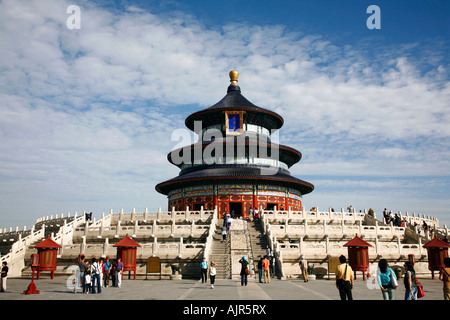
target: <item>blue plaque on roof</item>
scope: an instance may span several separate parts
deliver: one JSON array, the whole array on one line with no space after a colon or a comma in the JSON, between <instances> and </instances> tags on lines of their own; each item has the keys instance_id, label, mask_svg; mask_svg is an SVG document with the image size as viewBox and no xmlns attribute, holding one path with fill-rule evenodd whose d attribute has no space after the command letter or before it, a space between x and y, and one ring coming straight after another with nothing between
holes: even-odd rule
<instances>
[{"instance_id":1,"label":"blue plaque on roof","mask_svg":"<svg viewBox=\"0 0 450 320\"><path fill-rule=\"evenodd\" d=\"M240 115L238 114L230 114L228 115L229 119L229 124L228 131L231 132L238 132L240 129Z\"/></svg>"}]
</instances>

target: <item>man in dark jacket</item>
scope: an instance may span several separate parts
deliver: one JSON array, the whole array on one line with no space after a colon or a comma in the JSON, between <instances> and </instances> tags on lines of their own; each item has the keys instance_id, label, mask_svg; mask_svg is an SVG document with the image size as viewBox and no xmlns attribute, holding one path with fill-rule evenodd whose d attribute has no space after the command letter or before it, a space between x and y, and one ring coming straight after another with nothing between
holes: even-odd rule
<instances>
[{"instance_id":1,"label":"man in dark jacket","mask_svg":"<svg viewBox=\"0 0 450 320\"><path fill-rule=\"evenodd\" d=\"M85 261L85 256L81 254L80 259L78 265L79 266L80 278L77 279L76 282L74 290L74 293L76 293L78 288L80 279L81 279L82 287L82 292L85 293L86 291L86 287L85 276L88 269L87 265Z\"/></svg>"}]
</instances>

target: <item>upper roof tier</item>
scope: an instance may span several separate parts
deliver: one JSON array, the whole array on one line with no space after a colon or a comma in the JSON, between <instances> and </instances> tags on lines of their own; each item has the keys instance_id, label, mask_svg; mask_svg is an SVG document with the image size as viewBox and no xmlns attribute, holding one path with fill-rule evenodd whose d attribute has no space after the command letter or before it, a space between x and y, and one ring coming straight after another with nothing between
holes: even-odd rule
<instances>
[{"instance_id":1,"label":"upper roof tier","mask_svg":"<svg viewBox=\"0 0 450 320\"><path fill-rule=\"evenodd\" d=\"M275 112L256 106L242 95L240 88L237 84L238 80L238 71L230 71L230 84L227 90L227 94L217 103L210 107L192 114L186 118L185 123L190 130L194 130L194 121L202 121L202 126L203 128L218 124L224 124L224 116L223 111L245 111L243 118L244 123L257 125L265 128L269 130L281 128L284 122L283 118Z\"/></svg>"}]
</instances>

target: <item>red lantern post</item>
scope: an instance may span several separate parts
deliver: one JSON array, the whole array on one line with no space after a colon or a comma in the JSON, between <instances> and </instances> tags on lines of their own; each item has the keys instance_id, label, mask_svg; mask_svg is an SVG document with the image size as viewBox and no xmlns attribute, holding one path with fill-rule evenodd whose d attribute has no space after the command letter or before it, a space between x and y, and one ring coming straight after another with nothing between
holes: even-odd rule
<instances>
[{"instance_id":1,"label":"red lantern post","mask_svg":"<svg viewBox=\"0 0 450 320\"><path fill-rule=\"evenodd\" d=\"M434 279L434 271L439 271L445 267L444 262L444 258L448 257L448 249L450 245L436 237L429 242L422 246L427 249L428 257L428 268L432 273L432 279Z\"/></svg>"},{"instance_id":2,"label":"red lantern post","mask_svg":"<svg viewBox=\"0 0 450 320\"><path fill-rule=\"evenodd\" d=\"M366 280L366 272L369 268L369 264L368 247L371 247L371 245L356 235L352 240L343 245L348 247L348 256L349 264L354 271L356 280L356 271L362 271L363 275L363 280Z\"/></svg>"},{"instance_id":3,"label":"red lantern post","mask_svg":"<svg viewBox=\"0 0 450 320\"><path fill-rule=\"evenodd\" d=\"M53 279L57 264L57 254L58 248L61 248L61 245L60 245L54 241L49 237L34 247L38 249L39 259L38 274L37 279L40 280L40 271L51 271L51 279Z\"/></svg>"},{"instance_id":4,"label":"red lantern post","mask_svg":"<svg viewBox=\"0 0 450 320\"><path fill-rule=\"evenodd\" d=\"M137 247L141 247L137 242L132 239L127 235L126 237L114 245L114 247L117 247L117 258L120 258L124 264L123 271L129 271L129 279L130 277L130 272L133 271L134 273L134 281L136 278L136 263ZM123 278L123 272L122 275Z\"/></svg>"},{"instance_id":5,"label":"red lantern post","mask_svg":"<svg viewBox=\"0 0 450 320\"><path fill-rule=\"evenodd\" d=\"M23 294L38 294L41 292L40 291L36 289L36 285L34 283L34 278L35 270L38 268L39 264L39 255L37 254L32 254L31 257L30 261L30 265L32 269L32 280L30 284L27 289L27 290L24 291Z\"/></svg>"}]
</instances>

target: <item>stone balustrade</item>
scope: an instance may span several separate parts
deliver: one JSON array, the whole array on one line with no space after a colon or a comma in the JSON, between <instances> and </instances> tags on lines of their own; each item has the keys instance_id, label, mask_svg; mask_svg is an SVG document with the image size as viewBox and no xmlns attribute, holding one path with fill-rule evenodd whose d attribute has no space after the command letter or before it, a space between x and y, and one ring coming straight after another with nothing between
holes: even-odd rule
<instances>
[{"instance_id":1,"label":"stone balustrade","mask_svg":"<svg viewBox=\"0 0 450 320\"><path fill-rule=\"evenodd\" d=\"M347 255L347 248L343 246L346 243L351 240L348 238L343 241L332 241L328 238L318 241L306 241L301 238L294 240L286 241L275 238L274 241L277 250L281 251L284 257L297 257L303 254L311 258L316 257L325 257L329 255L336 256L343 255ZM426 254L426 250L422 246L422 244L404 244L400 243L399 239L392 241L366 241L373 246L369 248L369 256L372 260L378 256L382 256L388 258L397 258L401 256L407 257L410 254L420 257Z\"/></svg>"},{"instance_id":2,"label":"stone balustrade","mask_svg":"<svg viewBox=\"0 0 450 320\"><path fill-rule=\"evenodd\" d=\"M197 224L194 219L188 224L177 224L174 220L170 223L161 224L156 220L140 225L137 219L133 225L122 225L121 220L116 225L104 226L95 225L81 226L75 229L74 236L76 238L82 236L101 238L123 237L126 235L131 235L134 237L162 236L181 237L200 237L209 231L209 224Z\"/></svg>"},{"instance_id":3,"label":"stone balustrade","mask_svg":"<svg viewBox=\"0 0 450 320\"><path fill-rule=\"evenodd\" d=\"M10 253L1 257L1 261L7 261L11 268L11 277L18 276L13 273L24 268L27 251L33 251L32 246L45 237L46 226L58 229L51 237L63 247L59 251L59 256L76 256L81 253L88 253L98 257L115 254L116 249L108 242L112 239L121 238L128 234L138 239L144 239L138 251L138 257L144 259L153 255L164 255L172 257L196 257L201 251L208 259L215 227L218 218L216 210L188 210L172 211L138 212L134 209L130 212L124 212L105 214L98 220L86 221L84 214L80 216L58 215L38 219L35 223L43 228L35 231L35 226L30 230L14 228L4 229L0 234L5 239L13 239ZM397 258L413 254L417 257L426 256L426 250L422 249L421 238L417 237L418 243L412 244L400 243L407 231L402 227L379 225L376 220L366 223L367 214L353 210L336 212L330 209L324 212L318 210L281 211L273 210L262 210L261 215L263 224L269 239L270 246L277 257L277 262L283 274L283 259L297 258L301 253L311 257L346 254L347 250L342 245L358 234L374 246L369 249L370 257L379 256ZM420 225L425 221L432 228L439 228L439 221L433 217L398 213L411 224L416 223ZM448 230L444 225L444 229L436 229L436 233L449 236ZM187 238L197 238L193 242ZM76 243L72 240L82 238Z\"/></svg>"},{"instance_id":4,"label":"stone balustrade","mask_svg":"<svg viewBox=\"0 0 450 320\"><path fill-rule=\"evenodd\" d=\"M157 212L148 212L146 208L144 212L136 212L134 208L132 212L123 212L123 210L119 213L111 213L111 224L115 224L118 221L124 222L131 221L147 221L151 220L166 221L187 221L198 220L205 221L211 218L215 211L213 210L195 210L191 211L188 206L187 209L183 211L161 211L161 207Z\"/></svg>"},{"instance_id":5,"label":"stone balustrade","mask_svg":"<svg viewBox=\"0 0 450 320\"><path fill-rule=\"evenodd\" d=\"M137 251L137 259L146 259L151 256L171 256L172 258L179 257L189 257L197 255L200 251L204 250L206 246L206 242L197 242L193 243L189 242L185 242L184 238L174 238L173 241L158 241L158 237L150 238L147 242L141 244ZM63 246L60 250L63 250L65 258L75 259L79 254L83 254L89 257L98 257L115 256L118 250L110 244L108 238L105 238L103 243L88 243L84 240L83 243L72 244Z\"/></svg>"},{"instance_id":6,"label":"stone balustrade","mask_svg":"<svg viewBox=\"0 0 450 320\"><path fill-rule=\"evenodd\" d=\"M273 236L280 237L301 237L305 236L314 237L320 237L327 235L330 237L354 236L356 234L363 235L370 238L383 237L389 239L394 237L403 238L405 233L405 228L401 227L372 225L363 225L361 220L357 220L357 222L352 224L345 223L342 219L340 223L332 222L329 220L323 220L319 222L319 219L316 223L312 223L307 219L300 220L297 220L295 224L291 223L286 219L283 224L271 224L268 220L267 225L272 231Z\"/></svg>"},{"instance_id":7,"label":"stone balustrade","mask_svg":"<svg viewBox=\"0 0 450 320\"><path fill-rule=\"evenodd\" d=\"M311 220L351 220L353 221L364 220L365 214L364 212L345 212L342 208L340 212L334 212L331 208L327 211L321 212L316 206L315 210L306 211L303 207L303 211L295 211L289 210L285 211L273 210L263 210L261 215L268 219L269 222L275 221L294 220L302 220L306 219Z\"/></svg>"}]
</instances>

